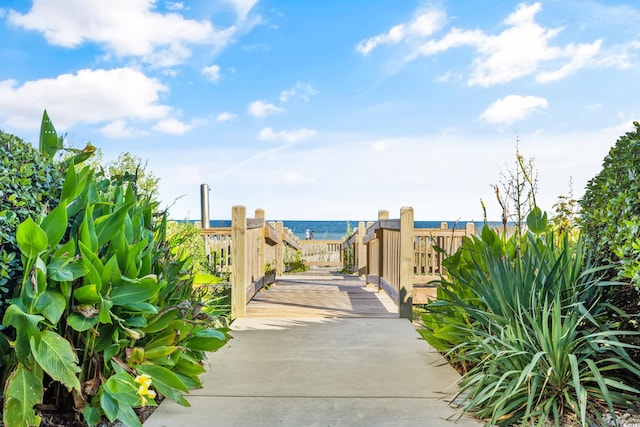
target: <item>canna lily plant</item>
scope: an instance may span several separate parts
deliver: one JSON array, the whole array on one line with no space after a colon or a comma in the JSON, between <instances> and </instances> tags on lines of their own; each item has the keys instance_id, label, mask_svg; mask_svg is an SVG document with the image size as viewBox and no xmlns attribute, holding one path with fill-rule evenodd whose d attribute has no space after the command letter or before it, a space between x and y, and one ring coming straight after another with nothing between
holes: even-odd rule
<instances>
[{"instance_id":1,"label":"canna lily plant","mask_svg":"<svg viewBox=\"0 0 640 427\"><path fill-rule=\"evenodd\" d=\"M220 348L228 338L227 332L195 296L189 271L189 259L166 238L166 214L155 220L156 203L137 195L131 182L103 179L88 166L83 168L70 162L58 206L34 218L29 218L18 226L16 237L24 269L23 279L4 315L2 337L13 351L4 390L3 421L5 426L37 426L42 421L36 407L46 401L52 401L83 416L88 425L96 425L105 418L111 421L119 420L130 426L141 425L133 408L155 405L155 396L162 395L183 405L189 405L184 396L189 389L202 386L199 377L204 371L202 364L207 352Z\"/></svg>"}]
</instances>

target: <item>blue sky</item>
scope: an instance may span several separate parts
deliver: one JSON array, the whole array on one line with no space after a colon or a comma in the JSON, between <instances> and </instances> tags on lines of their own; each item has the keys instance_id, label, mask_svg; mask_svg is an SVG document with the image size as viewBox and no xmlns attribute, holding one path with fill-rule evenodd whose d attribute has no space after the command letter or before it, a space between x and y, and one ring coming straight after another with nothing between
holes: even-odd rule
<instances>
[{"instance_id":1,"label":"blue sky","mask_svg":"<svg viewBox=\"0 0 640 427\"><path fill-rule=\"evenodd\" d=\"M148 167L160 180L161 199L173 218L199 218L199 185L210 184L211 218L229 218L232 204L265 209L268 219L373 219L382 208L397 216L401 206L414 206L416 220L481 220L480 198L485 200L490 219L500 219L492 188L515 159L516 140L523 156L535 158L539 181L539 204L549 211L559 195L568 193L572 179L575 197L581 196L586 182L600 171L602 160L619 135L630 130L640 114L637 97L640 87L640 5L631 1L552 0L536 2L496 1L280 0L207 0L178 2L145 0L5 0L0 8L0 128L35 143L42 112L45 107L60 133L66 133L67 143L80 148L88 141L102 149L105 162L126 150L148 161Z\"/></svg>"}]
</instances>

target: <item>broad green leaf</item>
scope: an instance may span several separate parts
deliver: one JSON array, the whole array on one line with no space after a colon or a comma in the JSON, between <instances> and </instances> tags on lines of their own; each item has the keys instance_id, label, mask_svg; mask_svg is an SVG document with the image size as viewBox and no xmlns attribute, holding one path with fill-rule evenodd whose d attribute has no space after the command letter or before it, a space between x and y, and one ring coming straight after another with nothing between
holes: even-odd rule
<instances>
[{"instance_id":1,"label":"broad green leaf","mask_svg":"<svg viewBox=\"0 0 640 427\"><path fill-rule=\"evenodd\" d=\"M67 257L54 257L47 267L47 274L50 279L60 282L68 282L73 281L87 274L88 270L82 263L77 261L75 258Z\"/></svg>"},{"instance_id":2,"label":"broad green leaf","mask_svg":"<svg viewBox=\"0 0 640 427\"><path fill-rule=\"evenodd\" d=\"M99 316L88 318L79 313L71 313L67 318L67 324L73 329L79 332L85 331L98 324L99 322Z\"/></svg>"},{"instance_id":3,"label":"broad green leaf","mask_svg":"<svg viewBox=\"0 0 640 427\"><path fill-rule=\"evenodd\" d=\"M108 324L112 323L111 314L111 310L113 303L109 300L105 299L101 299L99 306L99 319L100 323L104 324Z\"/></svg>"},{"instance_id":4,"label":"broad green leaf","mask_svg":"<svg viewBox=\"0 0 640 427\"><path fill-rule=\"evenodd\" d=\"M13 326L16 330L15 348L19 360L24 361L31 352L30 345L30 339L34 339L38 340L40 337L40 331L37 324L45 318L43 316L26 313L14 303L7 308L3 320L3 326Z\"/></svg>"},{"instance_id":5,"label":"broad green leaf","mask_svg":"<svg viewBox=\"0 0 640 427\"><path fill-rule=\"evenodd\" d=\"M221 282L223 280L219 277L211 274L198 273L194 275L193 282L195 284L217 284Z\"/></svg>"},{"instance_id":6,"label":"broad green leaf","mask_svg":"<svg viewBox=\"0 0 640 427\"><path fill-rule=\"evenodd\" d=\"M136 281L124 282L119 286L112 289L110 296L110 300L116 305L124 305L131 302L145 302L155 297L159 290L156 277L149 276Z\"/></svg>"},{"instance_id":7,"label":"broad green leaf","mask_svg":"<svg viewBox=\"0 0 640 427\"><path fill-rule=\"evenodd\" d=\"M81 304L97 304L101 302L102 298L98 292L96 284L88 284L75 289L73 293L74 298Z\"/></svg>"},{"instance_id":8,"label":"broad green leaf","mask_svg":"<svg viewBox=\"0 0 640 427\"><path fill-rule=\"evenodd\" d=\"M180 359L177 363L175 367L176 373L181 372L187 375L192 376L197 376L202 374L205 372L205 368L199 363L195 361L185 354L183 354Z\"/></svg>"},{"instance_id":9,"label":"broad green leaf","mask_svg":"<svg viewBox=\"0 0 640 427\"><path fill-rule=\"evenodd\" d=\"M181 405L186 406L191 406L183 397L180 392L188 393L188 389L181 379L170 370L164 367L155 365L146 364L137 367L138 373L147 374L152 378L152 385L159 393Z\"/></svg>"},{"instance_id":10,"label":"broad green leaf","mask_svg":"<svg viewBox=\"0 0 640 427\"><path fill-rule=\"evenodd\" d=\"M121 273L116 255L113 255L104 265L103 270L101 274L101 279L104 286L112 285L112 287L120 285L121 281Z\"/></svg>"},{"instance_id":11,"label":"broad green leaf","mask_svg":"<svg viewBox=\"0 0 640 427\"><path fill-rule=\"evenodd\" d=\"M52 324L57 324L64 312L67 306L67 300L59 290L49 288L37 298L34 304L35 309L47 319Z\"/></svg>"},{"instance_id":12,"label":"broad green leaf","mask_svg":"<svg viewBox=\"0 0 640 427\"><path fill-rule=\"evenodd\" d=\"M144 355L146 359L153 359L167 356L182 348L178 346L161 346L148 350L145 349Z\"/></svg>"},{"instance_id":13,"label":"broad green leaf","mask_svg":"<svg viewBox=\"0 0 640 427\"><path fill-rule=\"evenodd\" d=\"M35 264L31 274L30 275L30 280L26 282L23 286L23 292L30 298L35 298L45 291L47 287L47 266L40 256L36 256L34 260Z\"/></svg>"},{"instance_id":14,"label":"broad green leaf","mask_svg":"<svg viewBox=\"0 0 640 427\"><path fill-rule=\"evenodd\" d=\"M103 355L104 361L105 363L109 362L112 358L114 356L119 353L121 347L117 344L112 344L104 350Z\"/></svg>"},{"instance_id":15,"label":"broad green leaf","mask_svg":"<svg viewBox=\"0 0 640 427\"><path fill-rule=\"evenodd\" d=\"M16 238L18 246L23 255L29 259L33 259L40 253L47 249L48 241L46 233L29 217L18 226L16 234Z\"/></svg>"},{"instance_id":16,"label":"broad green leaf","mask_svg":"<svg viewBox=\"0 0 640 427\"><path fill-rule=\"evenodd\" d=\"M193 376L183 373L179 371L175 371L176 374L183 382L189 389L195 389L204 387L202 382L198 376Z\"/></svg>"},{"instance_id":17,"label":"broad green leaf","mask_svg":"<svg viewBox=\"0 0 640 427\"><path fill-rule=\"evenodd\" d=\"M201 351L207 351L212 352L222 347L226 342L226 336L222 333L214 329L203 329L197 331L184 342L184 346L190 350Z\"/></svg>"},{"instance_id":18,"label":"broad green leaf","mask_svg":"<svg viewBox=\"0 0 640 427\"><path fill-rule=\"evenodd\" d=\"M539 234L543 233L546 229L548 224L548 219L546 211L543 213L540 208L536 206L532 210L527 217L527 225L530 231L535 234Z\"/></svg>"},{"instance_id":19,"label":"broad green leaf","mask_svg":"<svg viewBox=\"0 0 640 427\"><path fill-rule=\"evenodd\" d=\"M92 205L87 207L85 211L83 221L81 225L80 224L79 242L85 244L89 251L89 252L96 253L101 245L98 244L98 240L97 236L93 217L94 205Z\"/></svg>"},{"instance_id":20,"label":"broad green leaf","mask_svg":"<svg viewBox=\"0 0 640 427\"><path fill-rule=\"evenodd\" d=\"M128 407L139 405L141 402L140 398L137 392L138 387L133 378L128 373L121 372L113 375L108 379L104 386L111 396L111 397L119 402L121 406L130 406Z\"/></svg>"},{"instance_id":21,"label":"broad green leaf","mask_svg":"<svg viewBox=\"0 0 640 427\"><path fill-rule=\"evenodd\" d=\"M62 200L43 220L40 226L45 232L47 236L49 245L53 247L57 246L66 232L68 220L66 209L66 201Z\"/></svg>"},{"instance_id":22,"label":"broad green leaf","mask_svg":"<svg viewBox=\"0 0 640 427\"><path fill-rule=\"evenodd\" d=\"M172 309L164 313L159 314L153 318L148 321L148 325L144 328L145 332L150 333L154 333L165 329L170 323L176 319L177 315L177 307L176 309Z\"/></svg>"},{"instance_id":23,"label":"broad green leaf","mask_svg":"<svg viewBox=\"0 0 640 427\"><path fill-rule=\"evenodd\" d=\"M113 396L107 390L103 390L103 391L100 397L100 403L103 410L108 419L112 422L116 420L119 409L119 405L117 400L113 398Z\"/></svg>"},{"instance_id":24,"label":"broad green leaf","mask_svg":"<svg viewBox=\"0 0 640 427\"><path fill-rule=\"evenodd\" d=\"M104 245L109 241L117 234L121 232L121 228L128 213L129 209L135 205L135 202L130 202L123 205L110 214L97 218L95 222L95 229L97 236L98 246L100 247Z\"/></svg>"},{"instance_id":25,"label":"broad green leaf","mask_svg":"<svg viewBox=\"0 0 640 427\"><path fill-rule=\"evenodd\" d=\"M42 419L34 413L34 405L41 403L43 394L42 375L41 370L39 376L27 369L22 363L18 362L16 367L7 380L4 396L4 408L3 412L4 424L6 427L21 426L38 426Z\"/></svg>"},{"instance_id":26,"label":"broad green leaf","mask_svg":"<svg viewBox=\"0 0 640 427\"><path fill-rule=\"evenodd\" d=\"M77 194L77 186L78 182L74 166L69 166L71 167L67 167L67 170L60 199L65 201L67 206L69 202L66 201L73 201ZM68 215L72 215L70 212Z\"/></svg>"},{"instance_id":27,"label":"broad green leaf","mask_svg":"<svg viewBox=\"0 0 640 427\"><path fill-rule=\"evenodd\" d=\"M143 427L139 420L135 412L131 406L125 406L127 405L120 404L119 406L118 419L124 423L128 427Z\"/></svg>"},{"instance_id":28,"label":"broad green leaf","mask_svg":"<svg viewBox=\"0 0 640 427\"><path fill-rule=\"evenodd\" d=\"M128 303L122 304L122 307L126 309L131 311L138 312L141 314L150 315L154 315L158 313L157 308L153 305L149 303L144 302L142 303Z\"/></svg>"},{"instance_id":29,"label":"broad green leaf","mask_svg":"<svg viewBox=\"0 0 640 427\"><path fill-rule=\"evenodd\" d=\"M143 328L147 325L147 321L146 318L142 317L131 317L125 319L124 324L127 326L139 328Z\"/></svg>"},{"instance_id":30,"label":"broad green leaf","mask_svg":"<svg viewBox=\"0 0 640 427\"><path fill-rule=\"evenodd\" d=\"M63 138L58 136L54 126L49 117L46 110L44 110L40 130L39 147L39 151L51 158L55 155L58 150L62 148L63 144Z\"/></svg>"},{"instance_id":31,"label":"broad green leaf","mask_svg":"<svg viewBox=\"0 0 640 427\"><path fill-rule=\"evenodd\" d=\"M84 409L82 413L85 420L89 426L95 426L101 422L102 416L101 411L97 408L92 407L94 406L89 405L85 405Z\"/></svg>"},{"instance_id":32,"label":"broad green leaf","mask_svg":"<svg viewBox=\"0 0 640 427\"><path fill-rule=\"evenodd\" d=\"M78 359L75 350L67 340L54 332L45 330L41 332L41 337L38 345L33 338L30 339L31 349L35 359L45 372L55 380L60 382L70 391L71 389L80 390L80 384L77 375L81 370L78 364Z\"/></svg>"},{"instance_id":33,"label":"broad green leaf","mask_svg":"<svg viewBox=\"0 0 640 427\"><path fill-rule=\"evenodd\" d=\"M85 284L95 284L97 289L99 293L102 289L101 275L92 261L95 260L96 256L91 250L90 248L80 241L79 244L80 251L82 255L81 259L82 263L87 270L87 273L84 278Z\"/></svg>"}]
</instances>

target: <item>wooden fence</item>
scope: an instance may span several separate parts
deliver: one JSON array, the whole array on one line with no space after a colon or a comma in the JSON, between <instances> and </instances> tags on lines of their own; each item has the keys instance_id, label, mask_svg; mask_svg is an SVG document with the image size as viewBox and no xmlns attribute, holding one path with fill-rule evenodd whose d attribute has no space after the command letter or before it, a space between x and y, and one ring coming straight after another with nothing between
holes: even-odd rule
<instances>
[{"instance_id":1,"label":"wooden fence","mask_svg":"<svg viewBox=\"0 0 640 427\"><path fill-rule=\"evenodd\" d=\"M232 318L242 317L246 316L246 305L263 286L275 282L276 276L284 273L287 248L298 249L297 243L284 229L282 222L272 223L265 221L265 214L263 209L256 209L254 218L247 218L245 206L233 206L232 211L232 227L206 228L201 230L208 256L217 271L231 272L232 296Z\"/></svg>"},{"instance_id":2,"label":"wooden fence","mask_svg":"<svg viewBox=\"0 0 640 427\"><path fill-rule=\"evenodd\" d=\"M442 262L445 256L454 252L460 247L464 236L475 234L474 223L468 223L464 230L455 229L449 230L446 223L441 223L441 228L425 229L414 229L413 208L401 208L400 219L389 219L388 211L379 211L378 222L366 224L360 222L357 230L342 243L344 268L366 278L367 283L375 285L382 289L398 304L400 317L411 318L412 304L426 302L427 298L435 296L436 287L428 283L439 278L442 272Z\"/></svg>"},{"instance_id":3,"label":"wooden fence","mask_svg":"<svg viewBox=\"0 0 640 427\"><path fill-rule=\"evenodd\" d=\"M312 267L342 267L342 240L299 240L298 245L301 251L302 260L308 265Z\"/></svg>"}]
</instances>

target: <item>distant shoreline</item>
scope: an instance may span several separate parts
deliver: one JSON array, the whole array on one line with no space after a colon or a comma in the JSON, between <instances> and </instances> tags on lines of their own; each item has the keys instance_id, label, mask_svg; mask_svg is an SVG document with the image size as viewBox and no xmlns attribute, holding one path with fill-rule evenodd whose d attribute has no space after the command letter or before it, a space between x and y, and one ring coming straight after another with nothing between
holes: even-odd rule
<instances>
[{"instance_id":1,"label":"distant shoreline","mask_svg":"<svg viewBox=\"0 0 640 427\"><path fill-rule=\"evenodd\" d=\"M297 238L304 240L307 228L314 233L314 240L339 240L347 236L347 230L349 227L353 230L358 227L360 221L342 220L283 220L283 225L292 231ZM419 229L428 228L440 228L442 222L447 223L448 229L465 229L467 222L473 222L479 231L485 222L481 221L414 221L414 227ZM210 227L231 227L231 220L210 219ZM503 223L496 221L488 221L490 226L501 227ZM192 222L197 223L201 220L175 220L178 222Z\"/></svg>"}]
</instances>

